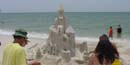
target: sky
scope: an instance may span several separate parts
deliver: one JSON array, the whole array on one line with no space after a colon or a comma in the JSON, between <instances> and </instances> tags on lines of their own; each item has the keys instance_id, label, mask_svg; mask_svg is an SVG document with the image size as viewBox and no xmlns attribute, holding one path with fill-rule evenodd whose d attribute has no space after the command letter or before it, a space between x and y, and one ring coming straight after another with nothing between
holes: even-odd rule
<instances>
[{"instance_id":1,"label":"sky","mask_svg":"<svg viewBox=\"0 0 130 65\"><path fill-rule=\"evenodd\" d=\"M65 13L66 12L130 12L130 0L0 0L0 8L2 12L56 12L61 4L64 6Z\"/></svg>"}]
</instances>

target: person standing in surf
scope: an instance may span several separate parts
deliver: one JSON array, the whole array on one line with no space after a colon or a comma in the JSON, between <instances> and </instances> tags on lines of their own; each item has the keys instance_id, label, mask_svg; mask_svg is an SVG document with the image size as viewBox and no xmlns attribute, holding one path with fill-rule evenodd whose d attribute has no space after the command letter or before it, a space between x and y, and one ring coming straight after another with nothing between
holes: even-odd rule
<instances>
[{"instance_id":1,"label":"person standing in surf","mask_svg":"<svg viewBox=\"0 0 130 65\"><path fill-rule=\"evenodd\" d=\"M108 31L109 38L113 39L113 30L111 25Z\"/></svg>"}]
</instances>

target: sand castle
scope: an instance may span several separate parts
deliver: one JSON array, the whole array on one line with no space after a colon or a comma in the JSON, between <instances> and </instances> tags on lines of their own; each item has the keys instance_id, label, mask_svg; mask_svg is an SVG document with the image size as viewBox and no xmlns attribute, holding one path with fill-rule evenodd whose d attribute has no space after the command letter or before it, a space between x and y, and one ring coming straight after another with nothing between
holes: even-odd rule
<instances>
[{"instance_id":1,"label":"sand castle","mask_svg":"<svg viewBox=\"0 0 130 65\"><path fill-rule=\"evenodd\" d=\"M59 56L60 52L63 50L70 51L71 56L75 56L75 34L73 28L72 29L71 24L70 26L66 20L66 17L64 15L64 10L62 6L61 6L59 10L59 15L57 16L55 22L56 20L55 24L50 27L49 39L48 37L47 42L47 47L45 51L46 52L48 52L48 54Z\"/></svg>"},{"instance_id":2,"label":"sand castle","mask_svg":"<svg viewBox=\"0 0 130 65\"><path fill-rule=\"evenodd\" d=\"M82 62L86 61L88 59L88 55L87 42L80 42L80 44L77 44L76 40L75 39L75 33L72 27L70 26L72 25L69 25L66 18L64 14L64 10L63 6L60 6L60 7L58 11L59 15L56 17L55 22L56 20L55 24L53 24L50 28L50 32L45 44L44 45L40 44L35 44L31 47L27 49L31 49L32 51L32 55L30 56L34 58L32 59L37 59L41 61L42 62L43 60L43 63L41 64L50 65L73 65L74 63L74 65L77 63L73 60L78 60L79 63ZM78 57L79 56L81 57Z\"/></svg>"}]
</instances>

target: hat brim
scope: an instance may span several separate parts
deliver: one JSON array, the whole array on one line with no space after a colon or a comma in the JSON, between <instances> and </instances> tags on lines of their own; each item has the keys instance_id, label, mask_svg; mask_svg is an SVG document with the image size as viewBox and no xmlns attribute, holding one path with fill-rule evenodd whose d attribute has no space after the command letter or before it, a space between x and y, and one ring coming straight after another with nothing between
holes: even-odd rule
<instances>
[{"instance_id":1,"label":"hat brim","mask_svg":"<svg viewBox=\"0 0 130 65\"><path fill-rule=\"evenodd\" d=\"M30 40L26 39L27 42L30 42Z\"/></svg>"},{"instance_id":2,"label":"hat brim","mask_svg":"<svg viewBox=\"0 0 130 65\"><path fill-rule=\"evenodd\" d=\"M16 34L13 34L13 36L18 36L28 39L28 37L24 35L18 33L14 33Z\"/></svg>"}]
</instances>

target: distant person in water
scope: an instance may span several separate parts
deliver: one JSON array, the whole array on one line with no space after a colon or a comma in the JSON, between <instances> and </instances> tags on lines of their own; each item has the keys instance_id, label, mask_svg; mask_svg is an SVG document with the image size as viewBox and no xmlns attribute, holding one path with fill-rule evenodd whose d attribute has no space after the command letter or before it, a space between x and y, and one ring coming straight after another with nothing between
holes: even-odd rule
<instances>
[{"instance_id":1,"label":"distant person in water","mask_svg":"<svg viewBox=\"0 0 130 65\"><path fill-rule=\"evenodd\" d=\"M120 38L121 38L122 30L121 26L119 25L118 24L117 33L117 37Z\"/></svg>"},{"instance_id":2,"label":"distant person in water","mask_svg":"<svg viewBox=\"0 0 130 65\"><path fill-rule=\"evenodd\" d=\"M108 32L109 38L112 38L113 40L113 30L111 25Z\"/></svg>"}]
</instances>

